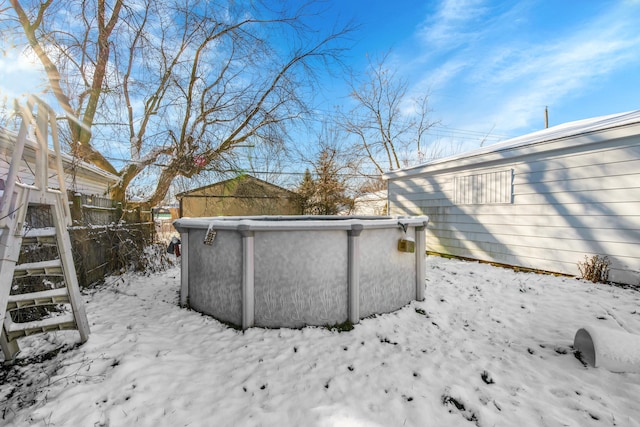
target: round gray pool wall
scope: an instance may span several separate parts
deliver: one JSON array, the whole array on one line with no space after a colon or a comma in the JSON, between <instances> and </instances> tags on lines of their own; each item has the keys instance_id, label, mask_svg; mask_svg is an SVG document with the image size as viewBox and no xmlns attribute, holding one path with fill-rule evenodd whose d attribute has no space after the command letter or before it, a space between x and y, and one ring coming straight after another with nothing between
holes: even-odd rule
<instances>
[{"instance_id":1,"label":"round gray pool wall","mask_svg":"<svg viewBox=\"0 0 640 427\"><path fill-rule=\"evenodd\" d=\"M416 253L399 252L397 248L398 240L404 237L408 237L415 241L415 227L408 227L406 234L398 228L365 229L360 236L360 268L359 287L360 319L375 314L384 313L397 310L416 298ZM421 253L425 256L425 249Z\"/></svg>"},{"instance_id":2,"label":"round gray pool wall","mask_svg":"<svg viewBox=\"0 0 640 427\"><path fill-rule=\"evenodd\" d=\"M306 230L259 232L255 236L255 325L270 327L300 327L306 325L317 325L341 323L347 319L348 297L347 293L348 267L346 261L348 254L346 234L343 230L310 229Z\"/></svg>"},{"instance_id":3,"label":"round gray pool wall","mask_svg":"<svg viewBox=\"0 0 640 427\"><path fill-rule=\"evenodd\" d=\"M271 327L296 327L342 323L348 320L354 323L367 316L393 311L416 299L423 299L425 282L424 261L425 253L424 228L428 221L428 217L302 217L241 217L185 218L173 222L180 232L182 243L181 304L245 329L252 326Z\"/></svg>"},{"instance_id":4,"label":"round gray pool wall","mask_svg":"<svg viewBox=\"0 0 640 427\"><path fill-rule=\"evenodd\" d=\"M213 246L202 244L207 234L207 229L190 229L189 234L188 262L187 269L189 273L189 285L188 292L189 306L199 312L210 315L222 321L237 325L242 325L242 277L243 271L242 248L242 241L237 231L229 230L218 230Z\"/></svg>"}]
</instances>

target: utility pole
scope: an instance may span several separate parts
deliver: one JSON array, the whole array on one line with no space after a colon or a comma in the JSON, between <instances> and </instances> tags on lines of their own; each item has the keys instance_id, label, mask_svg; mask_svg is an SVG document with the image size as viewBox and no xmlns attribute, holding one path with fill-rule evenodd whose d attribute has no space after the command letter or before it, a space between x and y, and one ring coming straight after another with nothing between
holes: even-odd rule
<instances>
[{"instance_id":1,"label":"utility pole","mask_svg":"<svg viewBox=\"0 0 640 427\"><path fill-rule=\"evenodd\" d=\"M545 129L549 127L548 116L548 106L545 106Z\"/></svg>"}]
</instances>

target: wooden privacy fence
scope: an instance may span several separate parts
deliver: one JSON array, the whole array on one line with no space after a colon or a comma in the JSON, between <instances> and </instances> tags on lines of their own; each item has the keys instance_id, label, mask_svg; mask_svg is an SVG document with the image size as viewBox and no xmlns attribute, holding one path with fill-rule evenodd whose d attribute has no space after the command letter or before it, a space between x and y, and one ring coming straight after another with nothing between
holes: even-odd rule
<instances>
[{"instance_id":1,"label":"wooden privacy fence","mask_svg":"<svg viewBox=\"0 0 640 427\"><path fill-rule=\"evenodd\" d=\"M74 262L79 285L85 287L101 282L109 274L127 270L142 270L146 267L145 248L155 241L155 225L151 210L139 205L129 209L123 209L121 205L107 198L69 193L69 198L70 208L73 224L69 229ZM49 227L53 225L53 218L48 206L29 206L25 220L27 228ZM38 261L28 259L36 253L31 251L24 254L27 262Z\"/></svg>"},{"instance_id":2,"label":"wooden privacy fence","mask_svg":"<svg viewBox=\"0 0 640 427\"><path fill-rule=\"evenodd\" d=\"M81 286L87 286L100 281L107 275L123 270L140 270L144 268L142 256L146 247L154 241L154 223L151 210L141 204L137 204L125 209L122 205L108 198L74 193L69 196L73 225L70 230L78 278Z\"/></svg>"},{"instance_id":3,"label":"wooden privacy fence","mask_svg":"<svg viewBox=\"0 0 640 427\"><path fill-rule=\"evenodd\" d=\"M107 275L124 270L140 270L145 267L143 256L146 247L155 241L155 228L151 210L139 205L124 210L122 205L107 198L80 194L69 192L69 198L73 224L69 229L74 261L80 287L85 287L101 281ZM47 227L54 223L47 206L33 206L28 209L26 221L27 227Z\"/></svg>"},{"instance_id":4,"label":"wooden privacy fence","mask_svg":"<svg viewBox=\"0 0 640 427\"><path fill-rule=\"evenodd\" d=\"M103 280L105 276L116 272L128 270L141 270L145 267L143 255L146 247L153 242L154 230L154 223L113 223L108 225L73 227L69 229L78 279L80 286L89 286Z\"/></svg>"},{"instance_id":5,"label":"wooden privacy fence","mask_svg":"<svg viewBox=\"0 0 640 427\"><path fill-rule=\"evenodd\" d=\"M123 221L129 223L140 223L153 222L152 210L140 203L131 204L129 208L125 210L120 202L116 202L108 198L96 196L69 192L70 208L74 225L106 225Z\"/></svg>"}]
</instances>

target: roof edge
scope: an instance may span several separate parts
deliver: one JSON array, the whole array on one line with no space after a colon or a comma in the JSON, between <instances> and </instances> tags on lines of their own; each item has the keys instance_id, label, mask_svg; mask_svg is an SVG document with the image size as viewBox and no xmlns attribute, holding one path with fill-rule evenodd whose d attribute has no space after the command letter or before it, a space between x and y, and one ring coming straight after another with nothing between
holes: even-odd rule
<instances>
[{"instance_id":1,"label":"roof edge","mask_svg":"<svg viewBox=\"0 0 640 427\"><path fill-rule=\"evenodd\" d=\"M235 177L227 179L196 188L178 193L174 196L178 199L187 196L191 193L208 188L222 184L225 184L231 181L235 180L239 178L249 178L267 185L271 187L291 193L291 195L297 195L297 193L285 188L261 179L254 176L250 174L242 174Z\"/></svg>"},{"instance_id":2,"label":"roof edge","mask_svg":"<svg viewBox=\"0 0 640 427\"><path fill-rule=\"evenodd\" d=\"M120 177L109 172L103 170L92 164L75 159L68 154L60 152L60 156L63 163L63 168L66 172L69 167L77 166L81 172L86 175L93 175L107 180L113 183L119 182ZM6 128L0 126L0 148L3 152L12 153L16 142L17 142L17 133ZM27 138L28 144L25 144L25 148L35 159L35 150L34 148L36 144L31 138ZM49 149L49 156L53 155L53 150Z\"/></svg>"},{"instance_id":3,"label":"roof edge","mask_svg":"<svg viewBox=\"0 0 640 427\"><path fill-rule=\"evenodd\" d=\"M564 123L550 128L537 131L494 144L438 159L411 167L388 172L383 175L383 180L388 180L425 173L431 170L439 170L457 166L454 162L479 164L496 160L495 155L499 153L513 152L512 158L532 153L529 151L515 154L520 150L571 139L576 139L583 136L590 136L617 129L639 127L635 133L640 135L640 110L621 113ZM580 146L603 141L591 139L587 141L576 141Z\"/></svg>"}]
</instances>

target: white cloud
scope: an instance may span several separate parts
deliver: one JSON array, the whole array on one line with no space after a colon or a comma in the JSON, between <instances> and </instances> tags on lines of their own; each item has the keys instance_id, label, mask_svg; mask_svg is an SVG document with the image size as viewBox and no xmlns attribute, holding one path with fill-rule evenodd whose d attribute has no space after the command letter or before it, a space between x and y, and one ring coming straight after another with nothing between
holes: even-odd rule
<instances>
[{"instance_id":1,"label":"white cloud","mask_svg":"<svg viewBox=\"0 0 640 427\"><path fill-rule=\"evenodd\" d=\"M640 1L621 3L586 21L567 19L555 32L546 30L543 37L528 30L536 29L527 25L535 4L530 3L507 10L495 11L489 16L489 6L477 1L467 1L455 4L447 0L425 24L419 34L426 43L423 48L430 60L424 60L424 73L416 78L416 88L431 87L434 93L440 93L457 100L448 104L450 120L443 116L443 121L467 129L485 129L494 125L497 133L519 134L524 129L542 127L544 105L559 104L587 93L597 84L606 80L609 75L640 61L640 36L637 31ZM480 24L476 22L479 16L486 22ZM437 113L442 105L433 105Z\"/></svg>"},{"instance_id":2,"label":"white cloud","mask_svg":"<svg viewBox=\"0 0 640 427\"><path fill-rule=\"evenodd\" d=\"M451 49L458 46L467 40L474 37L475 30L473 23L481 19L485 13L486 9L483 4L483 0L445 0L440 4L436 13L425 21L419 31L419 36L428 47L441 49L444 48Z\"/></svg>"},{"instance_id":3,"label":"white cloud","mask_svg":"<svg viewBox=\"0 0 640 427\"><path fill-rule=\"evenodd\" d=\"M469 64L462 58L455 58L454 60L448 61L425 74L413 85L412 92L413 96L415 97L421 94L430 93L435 91L441 93L441 88L445 87L453 80L465 71Z\"/></svg>"},{"instance_id":4,"label":"white cloud","mask_svg":"<svg viewBox=\"0 0 640 427\"><path fill-rule=\"evenodd\" d=\"M640 36L628 34L623 25L619 27L611 27L603 32L603 22L600 20L569 38L558 41L550 47L542 46L521 57L519 61L507 65L493 76L485 76L489 86L495 87L504 84L511 88L504 96L503 104L494 115L494 120L501 118L501 127L515 129L529 126L532 120L538 121L542 105L561 102L563 98L571 97L586 91L601 78L632 61L637 60L636 52L640 51Z\"/></svg>"}]
</instances>

